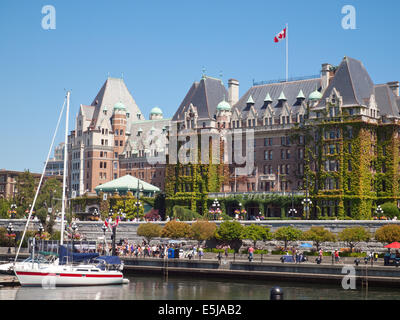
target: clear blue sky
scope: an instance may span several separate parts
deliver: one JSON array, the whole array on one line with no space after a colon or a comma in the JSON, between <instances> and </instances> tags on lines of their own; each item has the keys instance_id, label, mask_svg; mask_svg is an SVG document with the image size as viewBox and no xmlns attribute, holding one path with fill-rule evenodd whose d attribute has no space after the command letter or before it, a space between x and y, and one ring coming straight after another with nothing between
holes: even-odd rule
<instances>
[{"instance_id":1,"label":"clear blue sky","mask_svg":"<svg viewBox=\"0 0 400 320\"><path fill-rule=\"evenodd\" d=\"M122 72L127 86L146 117L153 106L161 106L166 117L172 116L193 82L200 80L204 65L207 75L218 77L221 70L225 84L230 77L240 80L240 95L244 94L255 80L279 79L285 77L285 43L274 44L273 38L288 22L290 33L289 46L290 63L289 76L297 76L318 74L322 63L339 64L344 55L362 60L375 83L400 80L400 65L398 61L400 46L398 38L400 2L396 0L376 1L333 1L309 0L305 1L229 0L109 1L48 0L44 1L0 0L0 102L1 114L0 137L0 168L41 172L65 93L64 88L72 89L70 129L74 124L79 104L90 104L109 73L113 77L120 77ZM340 9L348 3L356 8L356 30L343 30L341 23L343 16ZM43 5L53 5L56 10L56 30L42 30L41 23L44 16L41 12ZM63 138L61 133L56 142L61 142Z\"/></svg>"}]
</instances>

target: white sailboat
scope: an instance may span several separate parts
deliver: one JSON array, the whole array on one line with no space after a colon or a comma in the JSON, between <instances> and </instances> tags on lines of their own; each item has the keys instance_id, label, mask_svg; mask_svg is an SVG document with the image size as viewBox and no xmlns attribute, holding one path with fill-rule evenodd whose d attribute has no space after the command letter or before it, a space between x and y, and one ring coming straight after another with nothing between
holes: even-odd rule
<instances>
[{"instance_id":1,"label":"white sailboat","mask_svg":"<svg viewBox=\"0 0 400 320\"><path fill-rule=\"evenodd\" d=\"M123 278L123 265L118 257L114 256L100 256L97 253L93 254L75 253L68 250L63 241L64 235L64 218L65 214L66 182L68 149L68 125L70 92L68 91L66 97L66 115L65 138L64 167L62 205L61 232L61 238L58 258L52 261L35 257L35 246L34 242L31 257L23 262L17 262L17 258L26 232L42 181L45 169L44 169L28 218L21 242L16 255L13 266L13 270L21 285L22 286L43 286L41 287L74 286L107 285L114 285L126 283L130 281ZM58 127L63 111L65 102L59 118ZM53 141L50 149L51 151L56 132L53 137ZM50 154L50 150L45 166L45 168ZM84 262L89 260L89 264Z\"/></svg>"}]
</instances>

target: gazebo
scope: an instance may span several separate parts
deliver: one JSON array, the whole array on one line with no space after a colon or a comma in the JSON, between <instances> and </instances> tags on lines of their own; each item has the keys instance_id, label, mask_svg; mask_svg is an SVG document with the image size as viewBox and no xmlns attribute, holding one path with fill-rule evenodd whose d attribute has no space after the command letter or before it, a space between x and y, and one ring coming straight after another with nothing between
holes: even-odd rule
<instances>
[{"instance_id":1,"label":"gazebo","mask_svg":"<svg viewBox=\"0 0 400 320\"><path fill-rule=\"evenodd\" d=\"M149 197L153 197L157 192L161 192L159 188L153 185L139 179L130 175L126 175L116 179L100 185L95 188L96 193L99 194L102 192L107 193L111 193L111 194L116 192L120 195L126 195L129 191L136 195L138 191L144 195L142 196Z\"/></svg>"}]
</instances>

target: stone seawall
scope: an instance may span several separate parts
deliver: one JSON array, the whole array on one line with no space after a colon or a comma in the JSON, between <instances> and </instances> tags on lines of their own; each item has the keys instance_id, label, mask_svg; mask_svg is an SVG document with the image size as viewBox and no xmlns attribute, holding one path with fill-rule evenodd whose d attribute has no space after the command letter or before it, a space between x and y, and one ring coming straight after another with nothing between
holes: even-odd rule
<instances>
[{"instance_id":1,"label":"stone seawall","mask_svg":"<svg viewBox=\"0 0 400 320\"><path fill-rule=\"evenodd\" d=\"M217 262L195 261L168 259L149 258L145 259L127 258L123 258L124 264L124 273L151 273L162 274L164 277L168 275L203 277L261 279L268 280L291 281L323 283L334 283L340 286L344 277L348 274L348 269L343 269L344 265L328 265L306 264L241 262L237 262L229 261L223 264ZM400 272L398 268L385 266L359 266L349 265L345 268L354 267L354 278L357 283L368 281L369 284L400 287Z\"/></svg>"},{"instance_id":2,"label":"stone seawall","mask_svg":"<svg viewBox=\"0 0 400 320\"><path fill-rule=\"evenodd\" d=\"M292 226L301 230L305 231L314 226L321 226L336 234L349 227L361 226L365 228L373 235L379 227L390 224L400 225L400 221L352 220L307 220L309 221L297 220L286 221L284 220L266 220L262 221L240 221L244 225L256 224L268 227L273 232L281 227L288 226ZM77 221L78 233L85 235L88 240L96 240L103 239L103 233L102 228L103 222L98 221ZM122 239L128 239L129 242L142 242L143 238L137 235L137 230L140 225L146 222L120 222L118 227L116 236L117 240ZM12 221L15 231L23 231L27 220L21 219L0 219L0 227L7 227L8 223ZM372 251L383 252L384 250L382 244L372 240L371 242L358 244L358 247L365 251L374 250ZM347 247L345 243L335 242L337 243L323 243L323 250L332 250L340 248ZM277 245L282 245L282 242L276 241L270 241L266 243L257 243L260 247L264 247L269 250ZM29 224L29 230L37 230L39 225L39 221L31 221ZM53 228L60 231L61 224L58 220ZM108 229L105 234L107 240L111 239L111 233ZM164 220L159 222L151 222L162 226L166 225ZM215 221L218 226L222 221ZM290 244L293 245L301 243L299 242ZM154 239L159 242L162 239ZM191 222L185 222L190 224Z\"/></svg>"}]
</instances>

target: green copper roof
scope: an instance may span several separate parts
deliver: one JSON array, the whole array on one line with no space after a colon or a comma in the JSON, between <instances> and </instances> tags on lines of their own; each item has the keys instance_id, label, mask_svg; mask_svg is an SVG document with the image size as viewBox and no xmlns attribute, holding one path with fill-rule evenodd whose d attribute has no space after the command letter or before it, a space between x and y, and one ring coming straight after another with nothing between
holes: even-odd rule
<instances>
[{"instance_id":1,"label":"green copper roof","mask_svg":"<svg viewBox=\"0 0 400 320\"><path fill-rule=\"evenodd\" d=\"M219 103L217 107L217 110L220 111L230 111L231 109L231 107L229 103L224 99L224 100Z\"/></svg>"},{"instance_id":2,"label":"green copper roof","mask_svg":"<svg viewBox=\"0 0 400 320\"><path fill-rule=\"evenodd\" d=\"M251 104L249 103L254 104L255 103L251 95L250 95L247 101L247 104Z\"/></svg>"},{"instance_id":3,"label":"green copper roof","mask_svg":"<svg viewBox=\"0 0 400 320\"><path fill-rule=\"evenodd\" d=\"M116 189L119 192L124 191L122 192L131 191L134 193L138 189L138 185L141 191L143 187L143 192L159 192L160 190L159 188L146 182L134 177L130 175L127 175L100 185L95 188L96 193L103 192L115 192Z\"/></svg>"},{"instance_id":4,"label":"green copper roof","mask_svg":"<svg viewBox=\"0 0 400 320\"><path fill-rule=\"evenodd\" d=\"M126 110L126 107L121 102L117 102L114 106L114 110Z\"/></svg>"},{"instance_id":5,"label":"green copper roof","mask_svg":"<svg viewBox=\"0 0 400 320\"><path fill-rule=\"evenodd\" d=\"M284 91L282 91L278 99L279 100L287 100L283 92Z\"/></svg>"},{"instance_id":6,"label":"green copper roof","mask_svg":"<svg viewBox=\"0 0 400 320\"><path fill-rule=\"evenodd\" d=\"M160 115L160 114L162 115L163 114L162 110L158 107L154 107L153 109L152 107L150 114Z\"/></svg>"},{"instance_id":7,"label":"green copper roof","mask_svg":"<svg viewBox=\"0 0 400 320\"><path fill-rule=\"evenodd\" d=\"M269 93L267 93L266 98L265 96L264 102L272 102L273 101Z\"/></svg>"},{"instance_id":8,"label":"green copper roof","mask_svg":"<svg viewBox=\"0 0 400 320\"><path fill-rule=\"evenodd\" d=\"M309 96L309 100L320 100L322 97L322 93L317 90L313 91Z\"/></svg>"}]
</instances>

